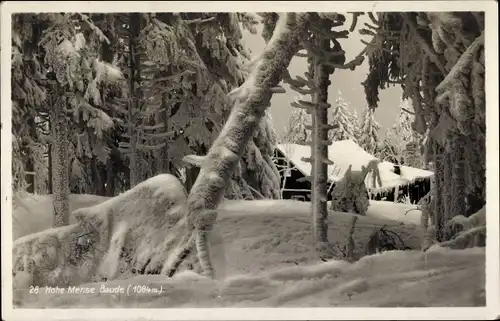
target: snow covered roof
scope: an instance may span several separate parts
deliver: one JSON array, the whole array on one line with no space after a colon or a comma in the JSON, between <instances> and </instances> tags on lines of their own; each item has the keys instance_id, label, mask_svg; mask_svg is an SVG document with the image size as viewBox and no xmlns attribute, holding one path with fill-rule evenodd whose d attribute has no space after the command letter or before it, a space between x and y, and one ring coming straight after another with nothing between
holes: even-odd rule
<instances>
[{"instance_id":1,"label":"snow covered roof","mask_svg":"<svg viewBox=\"0 0 500 321\"><path fill-rule=\"evenodd\" d=\"M411 181L413 181L420 178L424 178L432 176L434 174L432 171L411 167L402 165L400 166L401 170L401 176Z\"/></svg>"},{"instance_id":2,"label":"snow covered roof","mask_svg":"<svg viewBox=\"0 0 500 321\"><path fill-rule=\"evenodd\" d=\"M328 156L330 160L334 162L334 165L328 166L328 173L329 181L337 182L342 178L351 164L353 171L361 171L362 166L366 166L370 161L378 159L367 152L352 140L335 141L328 149ZM382 185L374 184L372 173L368 174L365 180L367 188L372 189L385 189L410 183L420 177L428 177L434 174L428 171L406 166L401 166L401 175L395 174L393 164L389 162L380 162L379 169ZM310 147L296 144L279 144L277 147L303 175L308 176L311 174L311 164L303 161L302 158L307 158L311 156L311 151Z\"/></svg>"}]
</instances>

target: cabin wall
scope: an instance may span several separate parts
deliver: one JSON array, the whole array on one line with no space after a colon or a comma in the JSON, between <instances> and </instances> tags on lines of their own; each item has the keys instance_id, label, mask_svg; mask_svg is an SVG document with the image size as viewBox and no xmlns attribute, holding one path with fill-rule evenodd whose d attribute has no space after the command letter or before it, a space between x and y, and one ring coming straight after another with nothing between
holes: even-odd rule
<instances>
[{"instance_id":1,"label":"cabin wall","mask_svg":"<svg viewBox=\"0 0 500 321\"><path fill-rule=\"evenodd\" d=\"M411 184L400 186L398 190L397 201L403 200L404 197L409 197L411 204L417 204L430 190L430 178L427 178L418 180ZM394 202L395 198L395 188L391 188L386 191L382 192L372 195L371 199L376 200L382 200L390 202Z\"/></svg>"},{"instance_id":2,"label":"cabin wall","mask_svg":"<svg viewBox=\"0 0 500 321\"><path fill-rule=\"evenodd\" d=\"M287 161L285 157L279 150L275 150L275 162L280 172L280 185L282 189L285 183L285 189L283 193L283 199L300 199L306 201L311 201L311 183L308 181L299 181L305 177L302 172L298 170L293 168L294 165L290 162L288 163L290 170L290 176L285 178L286 171L284 170L287 165ZM331 201L332 197L329 193L328 196L328 200ZM330 183L328 183L328 188L330 188Z\"/></svg>"}]
</instances>

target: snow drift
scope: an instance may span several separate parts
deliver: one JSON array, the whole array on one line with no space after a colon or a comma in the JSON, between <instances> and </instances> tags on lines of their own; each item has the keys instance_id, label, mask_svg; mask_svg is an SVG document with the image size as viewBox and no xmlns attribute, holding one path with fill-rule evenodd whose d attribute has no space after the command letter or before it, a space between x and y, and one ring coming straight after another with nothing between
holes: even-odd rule
<instances>
[{"instance_id":1,"label":"snow drift","mask_svg":"<svg viewBox=\"0 0 500 321\"><path fill-rule=\"evenodd\" d=\"M323 263L272 269L254 274L238 275L222 280L212 280L190 271L181 272L170 279L162 276L139 276L126 280L119 280L106 283L104 287L130 289L129 295L125 294L111 295L99 292L104 283L90 283L79 287L94 289L95 294L45 294L41 288L41 294L28 296L23 301L23 307L38 308L171 308L246 307L417 307L481 306L485 304L484 283L484 249L476 248L459 251L437 248L426 254L417 251L403 252L391 252L365 257L353 264L342 261L334 261ZM134 286L144 289L151 289L150 293L134 290Z\"/></svg>"},{"instance_id":2,"label":"snow drift","mask_svg":"<svg viewBox=\"0 0 500 321\"><path fill-rule=\"evenodd\" d=\"M474 248L459 251L432 247L426 254L419 251L421 232L419 226L403 214L408 205L385 202L373 202L366 216L359 216L354 232L355 257L363 256L365 245L373 231L385 225L400 235L406 244L416 250L378 254L364 257L352 264L338 260L323 263L318 260L314 247L309 211L310 203L287 200L224 201L218 209L218 219L211 237L212 258L217 279L209 279L189 270L186 263L173 278L156 275L135 275L127 258L139 260L159 249L167 248L163 257L157 257L159 262L168 255L168 241L176 238L175 224L178 205L168 205L182 203L186 195L174 182L167 184L168 176L152 178L133 189L112 199L84 196L92 207L79 209L73 213L76 224L60 229L52 229L23 237L16 241L15 258L16 283L14 292L15 306L24 308L113 307L157 308L178 307L262 307L407 306L484 306L485 262L484 248ZM80 230L89 226L88 222L99 222L96 218L79 220L81 213L100 218L102 226L96 224L102 241L99 250L80 258L79 269L72 268L68 259L71 252L57 251L57 244L74 244ZM64 284L96 289L94 294L45 294L42 287L40 295L30 295L26 285L39 275L49 279L43 268L64 274L68 280L51 278L46 284L65 286ZM341 246L348 234L347 227L353 214L330 212L328 219L330 241ZM100 293L100 287L110 288L120 286L125 287L137 285L141 288L162 289L162 293L134 293L128 296ZM45 248L49 254L60 258L67 265L47 264L30 254L46 251L31 249L36 246ZM37 196L33 196L29 207L17 210L46 215ZM115 260L122 241L127 249L134 246L139 249L125 257ZM162 215L171 218L171 223L157 225L154 219ZM44 241L52 241L55 245L39 244ZM71 200L82 203L76 194ZM136 234L131 234L129 228L138 230ZM24 223L30 224L27 215ZM71 204L74 209L80 204Z\"/></svg>"},{"instance_id":3,"label":"snow drift","mask_svg":"<svg viewBox=\"0 0 500 321\"><path fill-rule=\"evenodd\" d=\"M187 195L180 181L172 175L165 174L156 176L117 196L92 207L80 208L72 213L75 224L59 228L50 229L18 238L13 245L13 278L14 288L27 288L31 285L36 286L49 286L75 284L97 280L129 276L136 270L153 270L163 263L175 238L175 227L182 226L182 207L185 203Z\"/></svg>"}]
</instances>

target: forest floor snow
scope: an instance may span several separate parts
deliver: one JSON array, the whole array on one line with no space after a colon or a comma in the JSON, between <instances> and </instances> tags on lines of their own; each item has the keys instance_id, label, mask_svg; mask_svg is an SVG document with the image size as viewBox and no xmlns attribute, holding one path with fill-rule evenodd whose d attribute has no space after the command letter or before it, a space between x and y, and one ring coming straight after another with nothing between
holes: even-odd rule
<instances>
[{"instance_id":1,"label":"forest floor snow","mask_svg":"<svg viewBox=\"0 0 500 321\"><path fill-rule=\"evenodd\" d=\"M140 308L195 307L319 307L352 306L390 307L455 306L480 306L485 304L484 292L485 278L485 248L458 250L434 248L425 253L418 251L394 251L364 257L354 263L339 261L319 262L311 244L311 222L308 214L309 203L282 200L278 201L226 201L220 207L218 220L212 234L213 263L218 276L214 281L190 271L180 272L170 279L163 276L145 275L102 283L93 283L77 286L81 288L95 288L95 294L45 294L43 288L38 295L23 293L14 294L22 308L102 308L117 307ZM402 213L393 213L395 220L388 219L391 211L401 212L403 207L392 203L378 202L371 205L367 217L359 216L354 234L356 250L360 255L373 230L384 225L401 235L407 245L418 250L421 233L414 216L403 215L408 205ZM33 233L51 227L51 196L30 196L30 200L14 210L14 234ZM346 227L352 214L333 212L329 215L329 240L342 246L347 235ZM99 204L107 198L88 195L73 195L70 201L71 209ZM132 292L117 295L99 293L104 283L106 288L121 287ZM162 293L134 293L133 285L144 286ZM22 227L22 231L15 230Z\"/></svg>"}]
</instances>

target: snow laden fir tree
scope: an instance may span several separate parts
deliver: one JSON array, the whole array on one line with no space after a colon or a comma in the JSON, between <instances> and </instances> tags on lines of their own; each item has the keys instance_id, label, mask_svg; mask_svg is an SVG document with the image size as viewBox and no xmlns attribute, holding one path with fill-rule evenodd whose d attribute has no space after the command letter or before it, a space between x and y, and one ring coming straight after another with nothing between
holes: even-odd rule
<instances>
[{"instance_id":1,"label":"snow laden fir tree","mask_svg":"<svg viewBox=\"0 0 500 321\"><path fill-rule=\"evenodd\" d=\"M312 121L310 113L305 109L297 108L293 108L290 117L286 126L284 132L283 138L286 143L304 145L311 141L311 133L310 128ZM304 96L301 95L295 99L292 105L292 107L300 101L304 99Z\"/></svg>"},{"instance_id":2,"label":"snow laden fir tree","mask_svg":"<svg viewBox=\"0 0 500 321\"><path fill-rule=\"evenodd\" d=\"M415 118L413 108L408 100L401 100L400 105L400 111L397 119L393 126L386 131L386 136L382 142L379 154L381 159L389 161L398 164L419 168L425 168L426 166L423 158L421 155L421 147L423 143L424 136L414 130L412 124Z\"/></svg>"},{"instance_id":3,"label":"snow laden fir tree","mask_svg":"<svg viewBox=\"0 0 500 321\"><path fill-rule=\"evenodd\" d=\"M103 42L110 42L87 16L73 13L52 13L48 14L20 14L13 17L13 52L28 55L35 51L39 53L23 63L30 67L24 70L24 79L31 77L34 81L18 86L14 85L13 98L15 107L22 105L31 110L25 114L33 125L36 121L42 129L41 134L36 128L30 132L31 139L40 144L48 144L49 188L54 195L54 226L63 226L69 224L69 207L68 200L70 191L69 178L81 173L74 163L75 159L74 155L75 145L81 149L80 138L97 141L103 140L103 132L112 127L113 122L103 109L100 89L103 85L119 81L124 78L118 69L103 62L98 55ZM13 72L13 83L17 85L22 78L16 78L20 74ZM13 68L19 68L23 65L13 62ZM50 128L51 133L44 134L43 129Z\"/></svg>"},{"instance_id":4,"label":"snow laden fir tree","mask_svg":"<svg viewBox=\"0 0 500 321\"><path fill-rule=\"evenodd\" d=\"M369 153L373 155L378 155L380 147L380 141L378 132L382 126L376 121L374 113L374 109L370 108L366 108L362 116L362 122L359 134L359 143L362 148Z\"/></svg>"},{"instance_id":5,"label":"snow laden fir tree","mask_svg":"<svg viewBox=\"0 0 500 321\"><path fill-rule=\"evenodd\" d=\"M58 188L62 190L57 212L66 212L66 200L70 193L89 193L99 195L114 196L148 178L167 171L185 180L188 190L194 182L199 169L185 164L183 157L189 153L205 154L219 133L230 112L229 92L243 83L247 73L245 65L249 60L249 54L241 43L241 25L255 33L255 16L242 13L209 14L199 13L169 13L69 14L16 15L13 20L13 135L15 190L22 190L25 186L46 181L48 186L40 187L59 195ZM248 145L240 163L241 170L234 173L226 194L227 198L279 198L279 175L271 158L276 141L269 118L265 117ZM57 101L66 111L62 113L52 107ZM67 143L55 144L54 134ZM55 119L68 116L67 125ZM46 163L50 164L47 171L42 171ZM30 54L41 49L39 56ZM72 79L63 76L68 71Z\"/></svg>"},{"instance_id":6,"label":"snow laden fir tree","mask_svg":"<svg viewBox=\"0 0 500 321\"><path fill-rule=\"evenodd\" d=\"M335 28L345 26L345 15L334 13L329 14L319 13L311 14L300 39L300 45L297 49L304 49L305 53L294 53L300 57L307 57L308 67L304 74L305 78L298 76L294 80L287 71L282 75L284 82L290 85L291 89L302 95L311 95L311 101L301 99L291 104L294 107L306 110L311 116L311 126L306 126L311 132L311 141L306 143L311 146L311 157L302 160L311 163L311 175L305 179L310 179L312 187L312 213L315 245L321 257L330 257L334 255L331 246L328 242L327 231L327 198L328 166L333 164L328 158L328 146L330 142L328 132L332 127L328 122L328 110L330 106L328 102L328 88L331 83L329 79L336 69L354 69L362 63L364 59L361 54L357 56L346 64L345 53L338 39L346 37L351 32L355 30L357 18L361 13L353 13L353 22L348 30L334 30ZM277 13L269 13L264 16L264 30L266 34L271 30L278 31L279 22Z\"/></svg>"},{"instance_id":7,"label":"snow laden fir tree","mask_svg":"<svg viewBox=\"0 0 500 321\"><path fill-rule=\"evenodd\" d=\"M484 88L484 26L462 38L456 29L455 57L449 52L437 60L435 53L443 54L450 39L439 39L459 24L456 17L414 13L379 14L378 19L371 15L377 31L363 31L374 36L374 41L348 64L338 39L347 37L355 28L357 13L353 13L353 23L348 30L335 31L331 29L345 25L345 16L335 13L263 13L264 37L267 43L263 53L250 62L251 70L248 74L239 69L247 59L239 42L239 23L247 24L251 16L239 14L166 13L135 16L118 14L99 21L99 25L87 24L99 37L101 28L115 37L106 37L118 53L110 60L126 74L114 107L113 123L103 144L118 152L115 161L133 168L136 161L155 165L145 171L139 170L128 177L122 173L111 177L126 177L121 187L125 189L162 169L177 174L187 163L199 168L189 192L185 192L179 180L174 175L158 175L146 184L140 184L113 199L135 202L127 196L147 198L152 190L147 184L169 182L178 194L177 200L165 215L164 199L158 194L154 213L164 213L157 217L149 215L149 208L141 208L141 215L147 218L147 229L139 228L143 222L129 212L132 219L114 227L121 232L111 235L112 218L125 214L113 208L102 213L99 207L81 210L77 216L78 223L68 228L22 240L16 250L18 272L24 272L32 262L24 259L42 242L53 236L59 241L76 235L60 232L70 230L75 233L90 228L97 243L115 247L109 254L116 262L128 264L119 253L136 250L135 264L141 264L144 271L171 276L178 271L183 260L195 257L204 275L214 277L214 267L211 261L209 235L217 221L218 207L228 193L228 186L254 164L268 164L255 173L262 190L257 193L272 195L274 179L260 180L261 175L278 176L267 156L276 139L266 115L273 94L286 92L279 84L282 80L301 95L311 95L311 101L299 99L297 106L311 113L311 157L313 196L311 215L313 243L320 255L331 254L327 231L326 191L328 158L328 86L335 69L353 69L361 64L366 52L370 58L370 73L365 86L370 107L376 105L376 89L395 79L405 83L405 92L420 87L431 99L422 104L420 93L404 93L412 98L415 109L415 129L427 134L426 148L436 165L436 187L430 207L433 213L432 220L441 232L439 239L451 237L444 227L459 213L472 210L472 195L479 199L479 205L484 205L484 156L475 155L477 162L466 162L475 156L462 146L472 147L484 141L484 98L478 88ZM365 196L364 179L368 170L376 171L376 160L355 173L350 167L335 191L342 211L364 213L366 203L354 197ZM104 85L94 79L99 69L82 68L83 73L93 70L83 89L70 90L73 79L65 79L65 73L55 72L55 96L67 98L82 92L87 104L95 108L94 116L107 105L97 103L98 98L93 86ZM308 68L303 77L292 78L286 70L295 55L308 57ZM49 117L56 127L56 138L72 129L57 107ZM392 41L422 42L421 34L415 31L415 22L432 35L433 52L429 47L413 43L395 46ZM175 157L160 142L168 135L168 143L184 143L185 150L193 155ZM471 73L473 100L453 101L450 97L463 97L468 92L460 81L461 75ZM366 127L368 151L376 146L374 118L373 124ZM478 128L470 127L467 103L473 101ZM407 48L423 50L425 59L416 64ZM404 78L388 77L389 67L402 66ZM168 48L156 47L153 41L140 44L147 37L157 39ZM73 47L78 47L72 28L67 39ZM399 50L397 64L386 56L394 50ZM55 246L81 246L80 242L57 242ZM64 148L58 148L54 163L61 161ZM207 138L192 132L205 126ZM408 74L430 76L416 82ZM29 136L24 128L16 124L16 132ZM177 84L176 88L163 95L169 84ZM368 111L363 120L373 119L373 111ZM55 18L56 23L64 23L68 16ZM197 112L203 115L198 122L192 119ZM480 27L482 17L471 16ZM401 37L386 36L394 32L406 35ZM70 54L65 59L77 61L77 56ZM64 167L58 174L59 178L66 177ZM94 50L93 55L101 57L102 51ZM23 158L23 152L17 152L18 161ZM411 69L417 65L427 72ZM139 25L131 26L132 16ZM68 66L75 67L74 62L65 61ZM79 16L84 21L90 21L88 16ZM120 242L129 242L124 250ZM65 69L54 63L55 70ZM66 255L74 249L65 247ZM104 255L95 251L94 258ZM443 67L441 59L450 64ZM430 87L437 88L438 97ZM158 79L157 87L150 84ZM158 53L166 51L166 58ZM100 139L97 129L94 134Z\"/></svg>"},{"instance_id":8,"label":"snow laden fir tree","mask_svg":"<svg viewBox=\"0 0 500 321\"><path fill-rule=\"evenodd\" d=\"M367 31L372 35L376 44L368 53L370 71L364 83L365 91L369 106L373 108L377 107L379 90L393 84L400 84L403 91L403 98L410 98L415 112L415 119L412 126L419 134L424 135L424 154L426 163L431 164L434 169L434 181L430 204L426 206L430 221L429 231L435 243L453 239L458 230L449 227L453 224L453 218L472 215L486 205L486 184L485 169L486 165L485 84L485 21L484 12L400 12L398 13L381 13L371 19L373 24ZM473 234L484 236L484 230L476 230Z\"/></svg>"},{"instance_id":9,"label":"snow laden fir tree","mask_svg":"<svg viewBox=\"0 0 500 321\"><path fill-rule=\"evenodd\" d=\"M127 111L126 132L121 135L126 139L120 143L120 149L128 156L135 183L161 172L169 172L179 176L185 176L186 188L190 190L199 172L199 162L183 156L193 153L202 155L206 153L220 132L229 115L230 105L227 95L230 91L243 83L247 73L243 65L249 61L249 55L241 42L240 22L251 30L255 21L245 14L231 13L220 14L186 13L179 14L164 13L117 16L118 23L125 22L132 27L121 36L127 40L129 48L125 48L124 61L136 61L129 73L134 76L135 82L129 82L129 89L132 109ZM260 129L249 143L237 170L233 174L225 196L229 198L242 198L249 199L267 197L276 199L279 195L279 181L277 171L271 159L275 142L269 130L269 120L265 118ZM158 48L158 43L167 47ZM260 176L265 183L261 186ZM138 51L142 54L130 54Z\"/></svg>"},{"instance_id":10,"label":"snow laden fir tree","mask_svg":"<svg viewBox=\"0 0 500 321\"><path fill-rule=\"evenodd\" d=\"M329 140L334 141L351 140L357 143L358 139L358 125L357 114L353 113L349 111L347 102L343 98L341 93L339 90L335 103L337 103L332 116L332 120L330 123L332 128L329 132Z\"/></svg>"}]
</instances>

